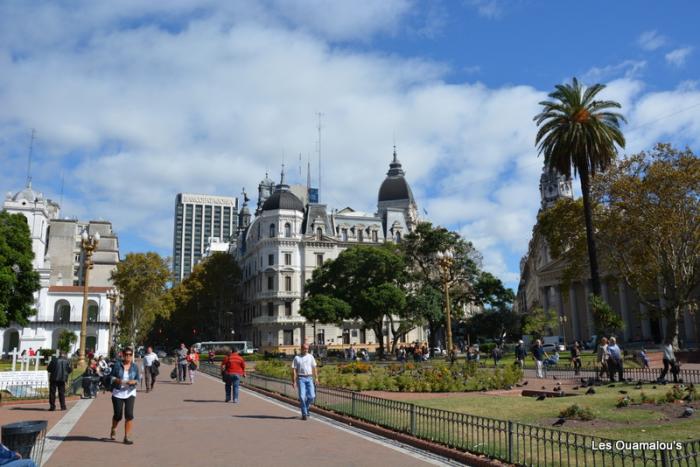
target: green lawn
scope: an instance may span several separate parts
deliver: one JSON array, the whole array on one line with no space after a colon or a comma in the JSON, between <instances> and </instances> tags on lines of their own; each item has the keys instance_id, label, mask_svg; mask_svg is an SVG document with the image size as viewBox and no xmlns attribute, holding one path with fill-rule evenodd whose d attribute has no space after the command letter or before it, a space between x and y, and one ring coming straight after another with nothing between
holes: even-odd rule
<instances>
[{"instance_id":1,"label":"green lawn","mask_svg":"<svg viewBox=\"0 0 700 467\"><path fill-rule=\"evenodd\" d=\"M605 386L595 387L596 394L547 399L539 402L533 397L484 396L476 395L434 399L424 399L412 401L419 405L492 418L505 419L544 426L550 426L561 410L574 404L592 409L596 418L589 422L570 422L564 426L564 430L604 437L634 441L639 440L674 440L697 439L700 434L700 418L678 419L684 407L677 404L669 404L664 407L647 405L616 408L615 404L622 395L617 392L621 389L628 391L628 395L638 401L642 390L648 396L657 399L665 395L671 386L658 385L654 390L651 385L647 385L641 390L634 389L634 385L624 385L616 384L613 389Z\"/></svg>"}]
</instances>

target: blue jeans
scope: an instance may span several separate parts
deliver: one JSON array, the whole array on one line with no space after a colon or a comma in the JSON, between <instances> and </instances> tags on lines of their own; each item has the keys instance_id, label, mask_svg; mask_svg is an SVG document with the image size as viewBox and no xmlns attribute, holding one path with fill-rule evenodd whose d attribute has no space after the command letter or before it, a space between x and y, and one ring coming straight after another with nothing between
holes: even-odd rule
<instances>
[{"instance_id":1,"label":"blue jeans","mask_svg":"<svg viewBox=\"0 0 700 467\"><path fill-rule=\"evenodd\" d=\"M298 394L300 402L300 405L302 416L308 416L309 412L309 408L314 401L315 397L315 388L313 378L310 376L300 376L297 381L298 389Z\"/></svg>"},{"instance_id":2,"label":"blue jeans","mask_svg":"<svg viewBox=\"0 0 700 467\"><path fill-rule=\"evenodd\" d=\"M1 464L5 467L37 467L35 462L30 459L17 459L19 460L15 460L8 462L10 463Z\"/></svg>"},{"instance_id":3,"label":"blue jeans","mask_svg":"<svg viewBox=\"0 0 700 467\"><path fill-rule=\"evenodd\" d=\"M240 375L236 374L230 374L226 373L224 377L226 398L225 399L228 403L231 399L231 390L233 386L233 401L238 403L239 395Z\"/></svg>"}]
</instances>

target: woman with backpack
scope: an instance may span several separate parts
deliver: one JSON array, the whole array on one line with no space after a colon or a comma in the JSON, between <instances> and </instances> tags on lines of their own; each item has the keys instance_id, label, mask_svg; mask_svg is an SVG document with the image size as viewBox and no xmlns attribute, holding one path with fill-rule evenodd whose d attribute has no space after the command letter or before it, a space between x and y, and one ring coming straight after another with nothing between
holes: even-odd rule
<instances>
[{"instance_id":1,"label":"woman with backpack","mask_svg":"<svg viewBox=\"0 0 700 467\"><path fill-rule=\"evenodd\" d=\"M137 386L140 380L140 374L138 366L134 361L134 354L132 348L126 348L123 353L123 360L117 360L114 365L110 374L110 378L112 390L113 415L110 436L111 441L116 439L116 429L123 416L125 419L125 425L124 444L130 445L134 443L130 438L130 434L132 430L133 424L135 399L137 390Z\"/></svg>"}]
</instances>

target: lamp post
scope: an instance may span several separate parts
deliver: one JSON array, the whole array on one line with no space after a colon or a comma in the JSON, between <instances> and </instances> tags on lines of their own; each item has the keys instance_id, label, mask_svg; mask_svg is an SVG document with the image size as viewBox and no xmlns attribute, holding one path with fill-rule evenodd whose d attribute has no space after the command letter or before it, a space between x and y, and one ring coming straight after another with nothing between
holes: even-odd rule
<instances>
[{"instance_id":1,"label":"lamp post","mask_svg":"<svg viewBox=\"0 0 700 467\"><path fill-rule=\"evenodd\" d=\"M108 355L111 355L111 351L113 347L113 343L114 335L113 337L114 330L113 330L115 318L115 303L118 297L118 293L116 289L112 288L107 293L107 298L110 302L110 314L109 318L108 339Z\"/></svg>"},{"instance_id":2,"label":"lamp post","mask_svg":"<svg viewBox=\"0 0 700 467\"><path fill-rule=\"evenodd\" d=\"M81 245L84 251L83 284L83 301L81 325L80 337L79 360L79 367L85 367L86 346L88 311L88 298L89 276L89 270L93 268L92 255L98 245L100 237L98 232L93 235L89 235L86 228L81 235Z\"/></svg>"},{"instance_id":3,"label":"lamp post","mask_svg":"<svg viewBox=\"0 0 700 467\"><path fill-rule=\"evenodd\" d=\"M567 316L565 315L560 315L559 318L560 326L564 343L565 346L567 341L566 338L566 330Z\"/></svg>"},{"instance_id":4,"label":"lamp post","mask_svg":"<svg viewBox=\"0 0 700 467\"><path fill-rule=\"evenodd\" d=\"M447 355L452 361L453 346L451 322L451 307L449 295L449 288L451 269L454 262L454 253L449 249L437 252L436 257L442 279L445 298L446 337Z\"/></svg>"}]
</instances>

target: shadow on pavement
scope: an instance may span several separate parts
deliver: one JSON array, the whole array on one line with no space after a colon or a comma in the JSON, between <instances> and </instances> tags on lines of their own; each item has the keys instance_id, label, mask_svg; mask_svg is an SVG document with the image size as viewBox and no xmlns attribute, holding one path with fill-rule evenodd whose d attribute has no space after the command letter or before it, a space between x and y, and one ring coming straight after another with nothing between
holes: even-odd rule
<instances>
[{"instance_id":1,"label":"shadow on pavement","mask_svg":"<svg viewBox=\"0 0 700 467\"><path fill-rule=\"evenodd\" d=\"M48 408L39 408L33 407L35 408L25 407L14 407L9 410L32 411L40 411L44 412L48 411Z\"/></svg>"},{"instance_id":2,"label":"shadow on pavement","mask_svg":"<svg viewBox=\"0 0 700 467\"><path fill-rule=\"evenodd\" d=\"M108 438L99 438L87 436L68 436L64 437L56 436L48 436L48 439L59 441L85 441L108 442L116 442Z\"/></svg>"},{"instance_id":3,"label":"shadow on pavement","mask_svg":"<svg viewBox=\"0 0 700 467\"><path fill-rule=\"evenodd\" d=\"M202 403L226 403L222 400L200 400L188 399L184 399L183 402Z\"/></svg>"},{"instance_id":4,"label":"shadow on pavement","mask_svg":"<svg viewBox=\"0 0 700 467\"><path fill-rule=\"evenodd\" d=\"M281 416L259 415L232 415L235 417L240 418L261 419L269 419L288 420L292 420L297 419L300 417L293 416L285 417Z\"/></svg>"}]
</instances>

